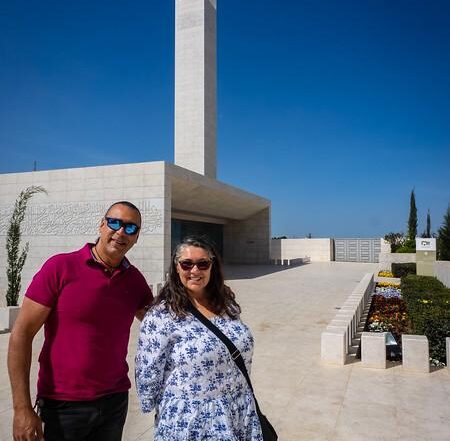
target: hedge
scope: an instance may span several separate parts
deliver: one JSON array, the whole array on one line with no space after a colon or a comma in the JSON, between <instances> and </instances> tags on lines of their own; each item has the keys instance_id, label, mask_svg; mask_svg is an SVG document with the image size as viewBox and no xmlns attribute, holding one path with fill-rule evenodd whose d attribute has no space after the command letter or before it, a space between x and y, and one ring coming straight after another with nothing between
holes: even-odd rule
<instances>
[{"instance_id":1,"label":"hedge","mask_svg":"<svg viewBox=\"0 0 450 441\"><path fill-rule=\"evenodd\" d=\"M429 339L430 357L446 363L446 337L450 337L450 290L434 277L408 275L402 278L401 283L402 295L406 303L409 316L414 334L425 335Z\"/></svg>"},{"instance_id":2,"label":"hedge","mask_svg":"<svg viewBox=\"0 0 450 441\"><path fill-rule=\"evenodd\" d=\"M409 274L416 274L416 263L392 263L392 273L394 277L401 278L406 276Z\"/></svg>"}]
</instances>

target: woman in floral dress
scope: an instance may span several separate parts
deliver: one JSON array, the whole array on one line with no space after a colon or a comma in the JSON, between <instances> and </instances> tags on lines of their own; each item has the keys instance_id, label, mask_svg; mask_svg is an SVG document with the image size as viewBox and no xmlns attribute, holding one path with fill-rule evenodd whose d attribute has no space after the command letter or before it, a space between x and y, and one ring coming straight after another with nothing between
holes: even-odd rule
<instances>
[{"instance_id":1,"label":"woman in floral dress","mask_svg":"<svg viewBox=\"0 0 450 441\"><path fill-rule=\"evenodd\" d=\"M232 358L226 346L209 330L189 312L190 303L216 325L235 345L241 352L247 368L250 373L253 345L253 338L249 329L239 318L240 308L231 289L225 285L220 259L213 247L204 239L190 237L179 244L173 254L168 279L154 305L147 313L141 325L136 361L136 385L142 411L149 412L156 408L154 441L183 441L189 440L240 441L262 441L261 429L252 393L244 377Z\"/></svg>"}]
</instances>

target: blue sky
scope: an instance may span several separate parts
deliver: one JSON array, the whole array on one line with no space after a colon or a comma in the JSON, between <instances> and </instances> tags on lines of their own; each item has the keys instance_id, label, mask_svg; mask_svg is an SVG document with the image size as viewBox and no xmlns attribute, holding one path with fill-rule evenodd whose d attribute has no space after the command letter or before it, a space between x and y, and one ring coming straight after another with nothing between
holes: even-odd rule
<instances>
[{"instance_id":1,"label":"blue sky","mask_svg":"<svg viewBox=\"0 0 450 441\"><path fill-rule=\"evenodd\" d=\"M433 231L441 224L450 199L450 3L446 0L309 1L299 0L218 0L218 179L272 200L272 235L327 237L382 236L389 231L406 231L410 191L415 187L420 233L425 228L426 212L430 208ZM32 171L35 159L39 170L159 160L173 161L174 41L174 0L108 1L17 0L0 2L0 173Z\"/></svg>"}]
</instances>

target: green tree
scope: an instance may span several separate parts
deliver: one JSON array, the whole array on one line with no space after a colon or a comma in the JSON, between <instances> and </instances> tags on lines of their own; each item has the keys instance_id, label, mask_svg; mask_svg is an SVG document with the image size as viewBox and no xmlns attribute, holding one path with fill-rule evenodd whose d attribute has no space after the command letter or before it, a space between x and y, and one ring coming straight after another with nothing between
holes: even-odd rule
<instances>
[{"instance_id":1,"label":"green tree","mask_svg":"<svg viewBox=\"0 0 450 441\"><path fill-rule=\"evenodd\" d=\"M443 224L439 230L438 234L439 252L439 256L440 260L450 260L450 203L445 214Z\"/></svg>"},{"instance_id":2,"label":"green tree","mask_svg":"<svg viewBox=\"0 0 450 441\"><path fill-rule=\"evenodd\" d=\"M399 250L403 252L415 252L415 239L417 235L417 223L418 225L417 216L417 209L415 199L415 194L414 189L411 191L410 202L410 208L408 222L408 229L405 243Z\"/></svg>"},{"instance_id":3,"label":"green tree","mask_svg":"<svg viewBox=\"0 0 450 441\"><path fill-rule=\"evenodd\" d=\"M414 188L411 193L410 200L410 209L408 223L408 230L407 239L415 241L417 234L417 226L418 222L417 217L417 210L415 198L415 195Z\"/></svg>"},{"instance_id":4,"label":"green tree","mask_svg":"<svg viewBox=\"0 0 450 441\"><path fill-rule=\"evenodd\" d=\"M35 193L47 193L43 187L37 186L30 186L20 193L15 202L13 213L10 219L7 234L6 246L7 256L7 278L8 284L6 296L7 306L17 306L21 287L21 275L27 256L29 248L28 241L20 252L21 233L21 225L25 217L26 208L29 200Z\"/></svg>"},{"instance_id":5,"label":"green tree","mask_svg":"<svg viewBox=\"0 0 450 441\"><path fill-rule=\"evenodd\" d=\"M426 221L426 230L422 233L422 237L425 238L430 238L432 237L431 228L431 223L430 210L428 209Z\"/></svg>"},{"instance_id":6,"label":"green tree","mask_svg":"<svg viewBox=\"0 0 450 441\"><path fill-rule=\"evenodd\" d=\"M384 236L384 240L390 244L391 249L391 253L395 253L404 243L405 239L403 234L402 232L394 233L396 232L393 232L389 233Z\"/></svg>"}]
</instances>

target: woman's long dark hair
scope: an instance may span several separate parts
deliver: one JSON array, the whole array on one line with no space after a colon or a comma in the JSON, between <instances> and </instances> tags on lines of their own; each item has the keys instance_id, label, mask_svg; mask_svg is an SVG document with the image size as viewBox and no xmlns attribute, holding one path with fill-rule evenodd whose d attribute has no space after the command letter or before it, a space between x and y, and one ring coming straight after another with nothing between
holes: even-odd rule
<instances>
[{"instance_id":1,"label":"woman's long dark hair","mask_svg":"<svg viewBox=\"0 0 450 441\"><path fill-rule=\"evenodd\" d=\"M224 279L221 259L214 247L205 237L189 236L184 239L176 247L172 255L168 278L160 293L155 300L154 304L159 304L163 302L174 315L178 317L185 317L188 313L188 308L190 301L188 294L180 279L177 269L178 261L186 247L196 247L204 249L212 260L211 273L210 279L206 289L210 302L210 306L215 314L221 315L226 314L232 318L236 318L241 313L241 308L235 299L235 295L231 289L224 284Z\"/></svg>"}]
</instances>

